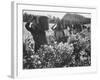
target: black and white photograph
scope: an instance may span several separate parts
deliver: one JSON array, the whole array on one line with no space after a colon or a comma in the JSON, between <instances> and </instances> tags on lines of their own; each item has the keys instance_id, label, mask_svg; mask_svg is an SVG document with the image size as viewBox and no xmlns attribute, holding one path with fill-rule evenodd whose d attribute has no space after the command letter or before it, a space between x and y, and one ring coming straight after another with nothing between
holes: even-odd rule
<instances>
[{"instance_id":1,"label":"black and white photograph","mask_svg":"<svg viewBox=\"0 0 100 80\"><path fill-rule=\"evenodd\" d=\"M78 6L70 5L56 5L50 4L52 5L40 4L34 4L26 2L27 3L14 2L12 8L12 53L11 58L12 68L11 73L14 78L24 78L50 76L73 74L82 73L87 73L96 72L97 70L97 53L98 53L96 49L100 47L96 47L96 33L98 33L94 30L99 29L95 26L97 26L96 12L96 8L92 7L84 6L79 7L81 6L77 5Z\"/></svg>"},{"instance_id":2,"label":"black and white photograph","mask_svg":"<svg viewBox=\"0 0 100 80\"><path fill-rule=\"evenodd\" d=\"M22 33L23 55L23 69L35 69L54 68L61 68L78 67L87 67L91 66L91 13L75 12L71 12L55 11L37 10L22 10Z\"/></svg>"}]
</instances>

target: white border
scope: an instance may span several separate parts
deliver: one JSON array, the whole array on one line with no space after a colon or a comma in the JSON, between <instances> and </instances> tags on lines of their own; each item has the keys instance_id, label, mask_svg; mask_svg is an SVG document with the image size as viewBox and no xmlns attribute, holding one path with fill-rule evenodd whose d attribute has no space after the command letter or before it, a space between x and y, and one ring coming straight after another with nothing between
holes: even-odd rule
<instances>
[{"instance_id":1,"label":"white border","mask_svg":"<svg viewBox=\"0 0 100 80\"><path fill-rule=\"evenodd\" d=\"M33 4L29 5L27 3L27 5L24 3L13 3L14 5L13 4L14 10L14 14L13 12L14 19L13 24L14 22L13 26L14 26L13 30L14 34L12 37L14 38L14 43L13 50L15 50L11 52L13 52L13 57L12 55L13 59L12 76L16 78L17 77L23 78L24 77L38 77L43 76L58 75L63 75L71 73L79 73L92 72L96 72L96 52L95 45L96 47L95 43L96 44L94 41L95 36L96 36L95 32L96 20L96 9L94 8L88 8L80 7L82 8L76 7L67 7L61 6L63 7L59 6L50 6L32 5ZM87 13L91 13L92 17L91 18L92 22L91 20L91 37L92 35L91 40L91 45L92 43L91 50L91 66L89 67L74 67L62 68L46 69L39 69L27 70L23 70L22 59L23 59L22 48L22 11L23 9L32 10L44 10L55 11L74 12L78 11L77 12Z\"/></svg>"}]
</instances>

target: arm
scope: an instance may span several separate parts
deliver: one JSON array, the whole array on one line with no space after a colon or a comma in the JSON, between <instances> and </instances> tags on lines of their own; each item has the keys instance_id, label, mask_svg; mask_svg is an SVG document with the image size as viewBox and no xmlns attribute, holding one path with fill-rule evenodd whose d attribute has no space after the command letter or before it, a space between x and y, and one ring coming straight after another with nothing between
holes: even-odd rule
<instances>
[{"instance_id":1,"label":"arm","mask_svg":"<svg viewBox=\"0 0 100 80\"><path fill-rule=\"evenodd\" d=\"M56 23L50 28L53 30L57 27L54 26L58 25Z\"/></svg>"},{"instance_id":2,"label":"arm","mask_svg":"<svg viewBox=\"0 0 100 80\"><path fill-rule=\"evenodd\" d=\"M29 27L30 23L31 22L27 22L25 25L26 29L31 32L31 28Z\"/></svg>"}]
</instances>

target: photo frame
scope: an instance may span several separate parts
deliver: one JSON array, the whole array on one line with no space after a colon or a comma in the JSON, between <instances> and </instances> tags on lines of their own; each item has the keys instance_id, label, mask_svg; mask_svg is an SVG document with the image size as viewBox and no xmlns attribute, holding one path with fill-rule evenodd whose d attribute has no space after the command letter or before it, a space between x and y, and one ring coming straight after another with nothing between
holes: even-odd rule
<instances>
[{"instance_id":1,"label":"photo frame","mask_svg":"<svg viewBox=\"0 0 100 80\"><path fill-rule=\"evenodd\" d=\"M12 16L12 35L11 33L12 39L12 44L11 65L11 73L12 77L16 78L27 77L49 76L54 75L63 75L75 73L85 73L96 72L96 54L94 44L95 46L94 39L95 34L96 18L96 8L79 7L69 6L48 5L33 4L29 3L24 3L12 2L12 7L11 5L12 11L11 10Z\"/></svg>"}]
</instances>

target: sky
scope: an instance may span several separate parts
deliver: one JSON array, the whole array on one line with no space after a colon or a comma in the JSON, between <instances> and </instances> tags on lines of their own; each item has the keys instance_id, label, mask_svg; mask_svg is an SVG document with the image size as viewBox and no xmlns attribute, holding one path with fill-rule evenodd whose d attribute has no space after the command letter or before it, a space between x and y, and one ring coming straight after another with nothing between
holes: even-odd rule
<instances>
[{"instance_id":1,"label":"sky","mask_svg":"<svg viewBox=\"0 0 100 80\"><path fill-rule=\"evenodd\" d=\"M65 13L53 12L48 12L44 11L46 12L38 11L24 11L24 13L30 14L44 16L42 15L46 16L50 16L53 17L51 16L59 17L61 20L62 18L67 12ZM76 13L85 17L91 18L91 14L90 14L86 13L88 14L84 13L86 14L80 13Z\"/></svg>"}]
</instances>

